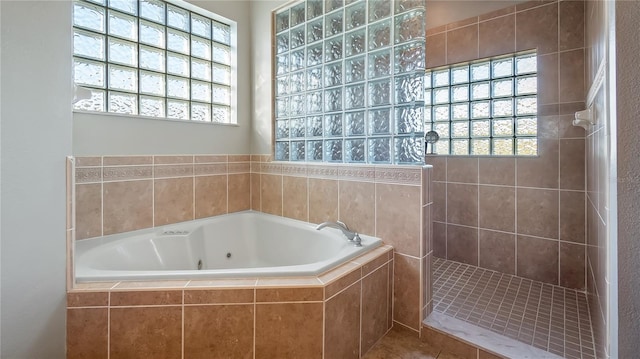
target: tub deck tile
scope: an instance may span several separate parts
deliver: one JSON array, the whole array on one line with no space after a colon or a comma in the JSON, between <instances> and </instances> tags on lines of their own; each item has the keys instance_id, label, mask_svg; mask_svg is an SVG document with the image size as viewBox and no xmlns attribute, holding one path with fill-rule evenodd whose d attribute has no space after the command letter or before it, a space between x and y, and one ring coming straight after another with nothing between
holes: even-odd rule
<instances>
[{"instance_id":1,"label":"tub deck tile","mask_svg":"<svg viewBox=\"0 0 640 359\"><path fill-rule=\"evenodd\" d=\"M212 287L221 289L224 288L252 288L256 286L258 278L239 278L237 279L223 279L201 280L192 280L187 284L186 288L197 288L201 287L204 288L208 288Z\"/></svg>"},{"instance_id":2,"label":"tub deck tile","mask_svg":"<svg viewBox=\"0 0 640 359\"><path fill-rule=\"evenodd\" d=\"M164 281L125 281L121 282L112 288L115 290L128 289L138 289L142 290L147 289L181 289L187 286L189 282L188 280L168 280Z\"/></svg>"}]
</instances>

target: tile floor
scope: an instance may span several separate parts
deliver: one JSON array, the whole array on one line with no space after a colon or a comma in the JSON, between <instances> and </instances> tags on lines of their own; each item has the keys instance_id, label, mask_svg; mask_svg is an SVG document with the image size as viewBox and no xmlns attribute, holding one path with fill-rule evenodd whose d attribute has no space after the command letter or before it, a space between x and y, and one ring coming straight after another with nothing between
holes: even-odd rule
<instances>
[{"instance_id":1,"label":"tile floor","mask_svg":"<svg viewBox=\"0 0 640 359\"><path fill-rule=\"evenodd\" d=\"M471 323L566 358L595 359L592 330L585 293L547 284L439 258L435 258L433 265L433 304L434 311Z\"/></svg>"},{"instance_id":2,"label":"tile floor","mask_svg":"<svg viewBox=\"0 0 640 359\"><path fill-rule=\"evenodd\" d=\"M361 359L462 359L458 357L447 353L443 353L439 350L419 339L416 333L397 324Z\"/></svg>"}]
</instances>

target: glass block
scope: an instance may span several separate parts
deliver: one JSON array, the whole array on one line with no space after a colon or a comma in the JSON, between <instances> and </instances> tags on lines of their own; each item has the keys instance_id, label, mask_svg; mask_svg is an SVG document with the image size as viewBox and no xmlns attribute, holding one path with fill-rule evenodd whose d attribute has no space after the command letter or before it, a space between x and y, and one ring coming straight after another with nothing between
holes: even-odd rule
<instances>
[{"instance_id":1,"label":"glass block","mask_svg":"<svg viewBox=\"0 0 640 359\"><path fill-rule=\"evenodd\" d=\"M276 78L276 96L280 96L285 95L289 93L289 76L284 76Z\"/></svg>"},{"instance_id":2,"label":"glass block","mask_svg":"<svg viewBox=\"0 0 640 359\"><path fill-rule=\"evenodd\" d=\"M304 115L306 114L305 107L306 109L305 102L305 95L296 95L290 97L290 114L294 116L297 115ZM214 92L214 101L216 101L215 94Z\"/></svg>"},{"instance_id":3,"label":"glass block","mask_svg":"<svg viewBox=\"0 0 640 359\"><path fill-rule=\"evenodd\" d=\"M391 143L391 139L387 137L382 138L369 138L368 141L369 159L371 163L390 163L391 159L391 149L390 145Z\"/></svg>"},{"instance_id":4,"label":"glass block","mask_svg":"<svg viewBox=\"0 0 640 359\"><path fill-rule=\"evenodd\" d=\"M276 123L276 139L281 139L290 137L289 136L289 124L288 120L277 120Z\"/></svg>"},{"instance_id":5,"label":"glass block","mask_svg":"<svg viewBox=\"0 0 640 359\"><path fill-rule=\"evenodd\" d=\"M212 87L210 83L193 80L191 82L191 99L197 101L211 103Z\"/></svg>"},{"instance_id":6,"label":"glass block","mask_svg":"<svg viewBox=\"0 0 640 359\"><path fill-rule=\"evenodd\" d=\"M310 161L322 161L323 159L323 142L321 141L307 141L307 160Z\"/></svg>"},{"instance_id":7,"label":"glass block","mask_svg":"<svg viewBox=\"0 0 640 359\"><path fill-rule=\"evenodd\" d=\"M323 37L323 30L324 28L322 19L317 19L319 20L314 20L314 21L307 24L307 42L310 43L321 40Z\"/></svg>"},{"instance_id":8,"label":"glass block","mask_svg":"<svg viewBox=\"0 0 640 359\"><path fill-rule=\"evenodd\" d=\"M307 70L307 90L313 90L322 88L322 67L312 68ZM304 78L301 82L292 86L298 87L300 84L304 85Z\"/></svg>"},{"instance_id":9,"label":"glass block","mask_svg":"<svg viewBox=\"0 0 640 359\"><path fill-rule=\"evenodd\" d=\"M522 95L533 94L537 93L537 76L530 76L528 77L521 77L517 78L516 83L516 95Z\"/></svg>"},{"instance_id":10,"label":"glass block","mask_svg":"<svg viewBox=\"0 0 640 359\"><path fill-rule=\"evenodd\" d=\"M324 116L324 135L327 137L337 137L342 136L343 132L342 114L332 114Z\"/></svg>"},{"instance_id":11,"label":"glass block","mask_svg":"<svg viewBox=\"0 0 640 359\"><path fill-rule=\"evenodd\" d=\"M211 60L212 51L211 50L211 43L209 40L192 36L191 39L191 55L197 57L207 60Z\"/></svg>"},{"instance_id":12,"label":"glass block","mask_svg":"<svg viewBox=\"0 0 640 359\"><path fill-rule=\"evenodd\" d=\"M471 124L471 137L489 137L491 134L491 128L490 123L492 123L488 120L483 120L479 121L472 121Z\"/></svg>"},{"instance_id":13,"label":"glass block","mask_svg":"<svg viewBox=\"0 0 640 359\"><path fill-rule=\"evenodd\" d=\"M286 74L289 70L289 55L287 54L284 54L276 56L276 74L279 75Z\"/></svg>"},{"instance_id":14,"label":"glass block","mask_svg":"<svg viewBox=\"0 0 640 359\"><path fill-rule=\"evenodd\" d=\"M335 12L335 13L325 16L325 36L327 37L343 33L343 16L342 12Z\"/></svg>"},{"instance_id":15,"label":"glass block","mask_svg":"<svg viewBox=\"0 0 640 359\"><path fill-rule=\"evenodd\" d=\"M446 155L450 154L449 145L450 147L450 140L446 139L440 139L439 141L435 143L435 153L437 154Z\"/></svg>"},{"instance_id":16,"label":"glass block","mask_svg":"<svg viewBox=\"0 0 640 359\"><path fill-rule=\"evenodd\" d=\"M433 123L432 127L434 131L436 131L439 135L441 139L444 138L449 138L451 137L450 132L450 122L444 122L440 123Z\"/></svg>"},{"instance_id":17,"label":"glass block","mask_svg":"<svg viewBox=\"0 0 640 359\"><path fill-rule=\"evenodd\" d=\"M469 101L469 85L459 85L457 86L453 86L451 92L452 102L458 102Z\"/></svg>"},{"instance_id":18,"label":"glass block","mask_svg":"<svg viewBox=\"0 0 640 359\"><path fill-rule=\"evenodd\" d=\"M325 85L327 87L337 86L342 84L342 62L339 62L325 65L324 71Z\"/></svg>"},{"instance_id":19,"label":"glass block","mask_svg":"<svg viewBox=\"0 0 640 359\"><path fill-rule=\"evenodd\" d=\"M325 0L325 12L327 13L340 8L344 5L343 0Z\"/></svg>"},{"instance_id":20,"label":"glass block","mask_svg":"<svg viewBox=\"0 0 640 359\"><path fill-rule=\"evenodd\" d=\"M467 139L454 139L456 140L451 140L451 154L454 155L468 155L469 153L469 140Z\"/></svg>"},{"instance_id":21,"label":"glass block","mask_svg":"<svg viewBox=\"0 0 640 359\"><path fill-rule=\"evenodd\" d=\"M395 163L402 164L422 163L424 158L424 141L421 135L420 137L397 137L394 139L395 143Z\"/></svg>"},{"instance_id":22,"label":"glass block","mask_svg":"<svg viewBox=\"0 0 640 359\"><path fill-rule=\"evenodd\" d=\"M213 122L222 123L229 123L231 122L231 118L230 109L228 106L224 106L212 105L212 120Z\"/></svg>"},{"instance_id":23,"label":"glass block","mask_svg":"<svg viewBox=\"0 0 640 359\"><path fill-rule=\"evenodd\" d=\"M403 45L397 46L395 48L395 73L405 73L420 70L424 70L425 66L425 55L424 42L414 42Z\"/></svg>"},{"instance_id":24,"label":"glass block","mask_svg":"<svg viewBox=\"0 0 640 359\"><path fill-rule=\"evenodd\" d=\"M503 139L495 138L491 140L492 142L492 155L513 155L513 139L509 138Z\"/></svg>"},{"instance_id":25,"label":"glass block","mask_svg":"<svg viewBox=\"0 0 640 359\"><path fill-rule=\"evenodd\" d=\"M359 2L354 5L347 7L345 11L346 13L345 22L346 30L357 28L366 24L366 2Z\"/></svg>"},{"instance_id":26,"label":"glass block","mask_svg":"<svg viewBox=\"0 0 640 359\"><path fill-rule=\"evenodd\" d=\"M365 29L358 30L345 34L346 44L345 51L347 57L363 53L366 51L366 34Z\"/></svg>"},{"instance_id":27,"label":"glass block","mask_svg":"<svg viewBox=\"0 0 640 359\"><path fill-rule=\"evenodd\" d=\"M462 103L460 104L455 104L451 106L452 119L455 120L464 120L469 119L469 104L467 103Z\"/></svg>"},{"instance_id":28,"label":"glass block","mask_svg":"<svg viewBox=\"0 0 640 359\"><path fill-rule=\"evenodd\" d=\"M120 11L128 13L132 15L137 15L138 9L138 1L126 0L109 0L107 5L111 8L116 9Z\"/></svg>"},{"instance_id":29,"label":"glass block","mask_svg":"<svg viewBox=\"0 0 640 359\"><path fill-rule=\"evenodd\" d=\"M472 139L471 142L471 154L474 155L490 155L490 140L488 139Z\"/></svg>"},{"instance_id":30,"label":"glass block","mask_svg":"<svg viewBox=\"0 0 640 359\"><path fill-rule=\"evenodd\" d=\"M313 116L307 118L307 136L310 137L319 137L323 136L323 120L322 116Z\"/></svg>"},{"instance_id":31,"label":"glass block","mask_svg":"<svg viewBox=\"0 0 640 359\"><path fill-rule=\"evenodd\" d=\"M140 36L139 42L142 43L154 46L154 47L165 48L165 30L164 26L158 25L142 20L141 19L139 28Z\"/></svg>"},{"instance_id":32,"label":"glass block","mask_svg":"<svg viewBox=\"0 0 640 359\"><path fill-rule=\"evenodd\" d=\"M432 90L428 89L430 90L425 90L425 105L431 105L433 104L432 99Z\"/></svg>"},{"instance_id":33,"label":"glass block","mask_svg":"<svg viewBox=\"0 0 640 359\"><path fill-rule=\"evenodd\" d=\"M298 118L294 119L290 119L290 125L289 130L291 139L292 138L304 138L306 133L305 118Z\"/></svg>"},{"instance_id":34,"label":"glass block","mask_svg":"<svg viewBox=\"0 0 640 359\"><path fill-rule=\"evenodd\" d=\"M113 35L117 36L133 41L137 41L138 37L138 27L137 18L109 10L108 15L108 23L109 35Z\"/></svg>"},{"instance_id":35,"label":"glass block","mask_svg":"<svg viewBox=\"0 0 640 359\"><path fill-rule=\"evenodd\" d=\"M187 120L190 118L190 113L189 102L169 99L167 101L167 117L169 118Z\"/></svg>"},{"instance_id":36,"label":"glass block","mask_svg":"<svg viewBox=\"0 0 640 359\"><path fill-rule=\"evenodd\" d=\"M322 15L323 13L323 0L307 0L307 20L309 20L317 17Z\"/></svg>"},{"instance_id":37,"label":"glass block","mask_svg":"<svg viewBox=\"0 0 640 359\"><path fill-rule=\"evenodd\" d=\"M426 34L425 26L424 11L412 11L405 14L399 15L395 17L395 43L401 43L416 39L424 39Z\"/></svg>"},{"instance_id":38,"label":"glass block","mask_svg":"<svg viewBox=\"0 0 640 359\"><path fill-rule=\"evenodd\" d=\"M212 64L212 74L213 82L215 82L227 85L231 85L231 68L227 66L216 64ZM193 66L192 68L192 74L193 72ZM191 75L194 77L197 77L195 76Z\"/></svg>"},{"instance_id":39,"label":"glass block","mask_svg":"<svg viewBox=\"0 0 640 359\"><path fill-rule=\"evenodd\" d=\"M424 112L425 119L425 123L428 123L433 122L432 119L432 112L433 110L431 106L425 106L425 114Z\"/></svg>"},{"instance_id":40,"label":"glass block","mask_svg":"<svg viewBox=\"0 0 640 359\"><path fill-rule=\"evenodd\" d=\"M504 77L513 75L513 58L506 58L504 59L492 60L493 74L493 78Z\"/></svg>"},{"instance_id":41,"label":"glass block","mask_svg":"<svg viewBox=\"0 0 640 359\"><path fill-rule=\"evenodd\" d=\"M466 65L458 67L451 69L451 83L455 85L469 82L469 67Z\"/></svg>"},{"instance_id":42,"label":"glass block","mask_svg":"<svg viewBox=\"0 0 640 359\"><path fill-rule=\"evenodd\" d=\"M167 53L167 71L168 73L182 76L187 77L189 76L189 63L190 65L189 57L177 54L171 53Z\"/></svg>"},{"instance_id":43,"label":"glass block","mask_svg":"<svg viewBox=\"0 0 640 359\"><path fill-rule=\"evenodd\" d=\"M167 96L172 97L184 99L189 99L190 90L189 85L189 81L183 78L168 76L167 81Z\"/></svg>"},{"instance_id":44,"label":"glass block","mask_svg":"<svg viewBox=\"0 0 640 359\"><path fill-rule=\"evenodd\" d=\"M438 104L449 103L449 88L447 87L445 88L438 88L433 90L433 102L434 104Z\"/></svg>"},{"instance_id":45,"label":"glass block","mask_svg":"<svg viewBox=\"0 0 640 359\"><path fill-rule=\"evenodd\" d=\"M392 1L384 0L368 0L369 12L369 22L373 22L390 16L391 12L391 6L393 3Z\"/></svg>"},{"instance_id":46,"label":"glass block","mask_svg":"<svg viewBox=\"0 0 640 359\"><path fill-rule=\"evenodd\" d=\"M428 89L432 87L432 71L427 71L426 73L425 71L424 81L425 89Z\"/></svg>"},{"instance_id":47,"label":"glass block","mask_svg":"<svg viewBox=\"0 0 640 359\"><path fill-rule=\"evenodd\" d=\"M321 91L317 91L315 92L311 92L306 94L307 100L307 112L310 113L318 113L322 112L323 106L323 96Z\"/></svg>"},{"instance_id":48,"label":"glass block","mask_svg":"<svg viewBox=\"0 0 640 359\"><path fill-rule=\"evenodd\" d=\"M517 155L522 156L537 156L537 138L516 138L516 145Z\"/></svg>"},{"instance_id":49,"label":"glass block","mask_svg":"<svg viewBox=\"0 0 640 359\"><path fill-rule=\"evenodd\" d=\"M190 20L188 11L169 4L167 7L167 25L183 31L189 31L189 24Z\"/></svg>"},{"instance_id":50,"label":"glass block","mask_svg":"<svg viewBox=\"0 0 640 359\"><path fill-rule=\"evenodd\" d=\"M387 46L391 44L391 20L385 20L368 26L369 38L369 49L373 50Z\"/></svg>"},{"instance_id":51,"label":"glass block","mask_svg":"<svg viewBox=\"0 0 640 359\"><path fill-rule=\"evenodd\" d=\"M284 118L288 116L289 114L290 102L289 97L284 97L280 98L276 98L276 117L279 118Z\"/></svg>"},{"instance_id":52,"label":"glass block","mask_svg":"<svg viewBox=\"0 0 640 359\"><path fill-rule=\"evenodd\" d=\"M165 57L166 59L165 51L158 49L141 45L139 55L140 60L139 63L140 68L147 69L159 72L165 72Z\"/></svg>"},{"instance_id":53,"label":"glass block","mask_svg":"<svg viewBox=\"0 0 640 359\"><path fill-rule=\"evenodd\" d=\"M451 122L451 137L454 138L468 138L469 136L469 122L467 121L453 121L455 122Z\"/></svg>"},{"instance_id":54,"label":"glass block","mask_svg":"<svg viewBox=\"0 0 640 359\"><path fill-rule=\"evenodd\" d=\"M370 135L385 134L391 134L391 112L389 108L385 108L383 109L369 110L368 114L369 120L369 127Z\"/></svg>"},{"instance_id":55,"label":"glass block","mask_svg":"<svg viewBox=\"0 0 640 359\"><path fill-rule=\"evenodd\" d=\"M513 122L511 119L503 119L499 120L492 120L492 133L493 137L498 137L513 136L514 133Z\"/></svg>"},{"instance_id":56,"label":"glass block","mask_svg":"<svg viewBox=\"0 0 640 359\"><path fill-rule=\"evenodd\" d=\"M306 36L306 32L305 25L301 25L297 27L290 30L290 48L293 49L297 48L301 46L305 45Z\"/></svg>"},{"instance_id":57,"label":"glass block","mask_svg":"<svg viewBox=\"0 0 640 359\"><path fill-rule=\"evenodd\" d=\"M212 77L212 67L210 62L196 59L191 59L191 77L197 79L205 81L211 81ZM230 68L223 65L214 64L214 69L224 72L229 72L227 78L230 84ZM222 79L225 75L221 73L217 73L216 76L218 79Z\"/></svg>"},{"instance_id":58,"label":"glass block","mask_svg":"<svg viewBox=\"0 0 640 359\"><path fill-rule=\"evenodd\" d=\"M105 112L105 91L90 89L91 93L91 99L84 99L79 101L74 104L74 110L87 111L92 111Z\"/></svg>"},{"instance_id":59,"label":"glass block","mask_svg":"<svg viewBox=\"0 0 640 359\"><path fill-rule=\"evenodd\" d=\"M493 100L492 105L492 111L493 117L507 117L513 115L513 100L510 98L506 98L508 99Z\"/></svg>"},{"instance_id":60,"label":"glass block","mask_svg":"<svg viewBox=\"0 0 640 359\"><path fill-rule=\"evenodd\" d=\"M189 55L190 50L190 42L189 40L190 36L188 33L179 31L178 30L168 29L167 32L167 49L185 54L185 55Z\"/></svg>"},{"instance_id":61,"label":"glass block","mask_svg":"<svg viewBox=\"0 0 640 359\"><path fill-rule=\"evenodd\" d=\"M365 144L366 140L364 139L349 139L344 141L345 147L344 152L345 158L345 162L351 163L364 162L366 161L366 148Z\"/></svg>"},{"instance_id":62,"label":"glass block","mask_svg":"<svg viewBox=\"0 0 640 359\"><path fill-rule=\"evenodd\" d=\"M338 60L343 57L343 40L342 36L338 36L331 39L325 40L325 61L328 62Z\"/></svg>"},{"instance_id":63,"label":"glass block","mask_svg":"<svg viewBox=\"0 0 640 359\"><path fill-rule=\"evenodd\" d=\"M284 10L280 12L281 13L276 14L276 32L280 32L289 28L289 9Z\"/></svg>"},{"instance_id":64,"label":"glass block","mask_svg":"<svg viewBox=\"0 0 640 359\"><path fill-rule=\"evenodd\" d=\"M137 70L130 68L113 65L109 65L108 72L108 81L110 89L124 90L126 91L137 92L138 88L138 83Z\"/></svg>"},{"instance_id":65,"label":"glass block","mask_svg":"<svg viewBox=\"0 0 640 359\"><path fill-rule=\"evenodd\" d=\"M395 103L406 103L416 101L423 101L425 93L424 88L424 77L415 75L407 75L403 76L397 76L395 79Z\"/></svg>"},{"instance_id":66,"label":"glass block","mask_svg":"<svg viewBox=\"0 0 640 359\"><path fill-rule=\"evenodd\" d=\"M305 89L306 80L305 79L305 72L301 71L293 73L292 72L290 79L290 92L293 94L303 92ZM320 80L322 75L318 75ZM315 69L312 69L308 71L312 71ZM320 70L319 67L318 70Z\"/></svg>"},{"instance_id":67,"label":"glass block","mask_svg":"<svg viewBox=\"0 0 640 359\"><path fill-rule=\"evenodd\" d=\"M341 111L342 109L342 87L341 87L329 90L326 90L324 94L325 106L324 108L326 112Z\"/></svg>"},{"instance_id":68,"label":"glass block","mask_svg":"<svg viewBox=\"0 0 640 359\"><path fill-rule=\"evenodd\" d=\"M433 117L434 121L449 121L450 117L450 107L447 105L442 105L438 106L433 106Z\"/></svg>"},{"instance_id":69,"label":"glass block","mask_svg":"<svg viewBox=\"0 0 640 359\"><path fill-rule=\"evenodd\" d=\"M99 60L105 60L105 36L74 29L74 54Z\"/></svg>"},{"instance_id":70,"label":"glass block","mask_svg":"<svg viewBox=\"0 0 640 359\"><path fill-rule=\"evenodd\" d=\"M349 109L362 108L365 106L365 87L362 83L358 85L353 85L345 87L345 109Z\"/></svg>"},{"instance_id":71,"label":"glass block","mask_svg":"<svg viewBox=\"0 0 640 359\"><path fill-rule=\"evenodd\" d=\"M108 46L109 52L109 62L117 63L134 67L138 65L138 60L137 45L134 43L113 38L110 37Z\"/></svg>"},{"instance_id":72,"label":"glass block","mask_svg":"<svg viewBox=\"0 0 640 359\"><path fill-rule=\"evenodd\" d=\"M384 76L389 76L391 73L391 50L381 50L383 51L373 52L368 55L369 59L369 78L374 78Z\"/></svg>"},{"instance_id":73,"label":"glass block","mask_svg":"<svg viewBox=\"0 0 640 359\"><path fill-rule=\"evenodd\" d=\"M391 102L391 83L389 79L384 80L372 82L368 83L369 91L368 89L369 99L369 106L378 106L389 105Z\"/></svg>"},{"instance_id":74,"label":"glass block","mask_svg":"<svg viewBox=\"0 0 640 359\"><path fill-rule=\"evenodd\" d=\"M490 64L487 62L483 62L481 63L471 64L471 80L474 81L479 81L488 80L490 77Z\"/></svg>"},{"instance_id":75,"label":"glass block","mask_svg":"<svg viewBox=\"0 0 640 359\"><path fill-rule=\"evenodd\" d=\"M313 66L321 64L323 60L323 43L319 43L314 45L307 47L307 66Z\"/></svg>"},{"instance_id":76,"label":"glass block","mask_svg":"<svg viewBox=\"0 0 640 359\"><path fill-rule=\"evenodd\" d=\"M276 53L280 54L289 50L289 31L276 35Z\"/></svg>"},{"instance_id":77,"label":"glass block","mask_svg":"<svg viewBox=\"0 0 640 359\"><path fill-rule=\"evenodd\" d=\"M290 146L290 157L291 161L303 161L306 159L305 154L305 142L303 141L291 141Z\"/></svg>"},{"instance_id":78,"label":"glass block","mask_svg":"<svg viewBox=\"0 0 640 359\"><path fill-rule=\"evenodd\" d=\"M275 159L279 161L288 161L289 159L289 143L287 142L276 142L275 147Z\"/></svg>"},{"instance_id":79,"label":"glass block","mask_svg":"<svg viewBox=\"0 0 640 359\"><path fill-rule=\"evenodd\" d=\"M216 43L212 44L212 59L213 61L228 65L231 65L231 51L229 47L228 46L220 45Z\"/></svg>"},{"instance_id":80,"label":"glass block","mask_svg":"<svg viewBox=\"0 0 640 359\"><path fill-rule=\"evenodd\" d=\"M516 134L519 136L537 136L537 129L538 125L537 122L537 118L533 117L524 117L516 119Z\"/></svg>"},{"instance_id":81,"label":"glass block","mask_svg":"<svg viewBox=\"0 0 640 359\"><path fill-rule=\"evenodd\" d=\"M342 144L343 140L324 140L325 148L325 160L329 162L342 162L343 160Z\"/></svg>"},{"instance_id":82,"label":"glass block","mask_svg":"<svg viewBox=\"0 0 640 359\"><path fill-rule=\"evenodd\" d=\"M108 99L108 112L114 113L129 114L137 114L137 95L133 94L121 93L113 92L109 92Z\"/></svg>"},{"instance_id":83,"label":"glass block","mask_svg":"<svg viewBox=\"0 0 640 359\"><path fill-rule=\"evenodd\" d=\"M305 56L305 50L303 47L303 49L292 51L291 54L290 61L291 59L290 71L296 71L304 68L306 59Z\"/></svg>"},{"instance_id":84,"label":"glass block","mask_svg":"<svg viewBox=\"0 0 640 359\"><path fill-rule=\"evenodd\" d=\"M518 116L525 115L537 115L537 97L523 97L516 99L516 113Z\"/></svg>"},{"instance_id":85,"label":"glass block","mask_svg":"<svg viewBox=\"0 0 640 359\"><path fill-rule=\"evenodd\" d=\"M493 97L498 97L513 96L513 79L505 79L499 80L492 81L493 93Z\"/></svg>"},{"instance_id":86,"label":"glass block","mask_svg":"<svg viewBox=\"0 0 640 359\"><path fill-rule=\"evenodd\" d=\"M348 59L345 61L346 69L345 79L347 83L362 81L365 79L366 70L365 65L365 56L360 57Z\"/></svg>"},{"instance_id":87,"label":"glass block","mask_svg":"<svg viewBox=\"0 0 640 359\"><path fill-rule=\"evenodd\" d=\"M487 82L483 82L481 83L475 83L471 84L471 99L473 100L486 99L490 97L490 84Z\"/></svg>"},{"instance_id":88,"label":"glass block","mask_svg":"<svg viewBox=\"0 0 640 359\"><path fill-rule=\"evenodd\" d=\"M306 18L305 7L306 7L304 3L301 3L291 8L290 21L290 27L293 27L300 24L304 23Z\"/></svg>"},{"instance_id":89,"label":"glass block","mask_svg":"<svg viewBox=\"0 0 640 359\"><path fill-rule=\"evenodd\" d=\"M433 72L433 87L449 86L450 82L450 74L448 69L444 69L446 70L441 70Z\"/></svg>"},{"instance_id":90,"label":"glass block","mask_svg":"<svg viewBox=\"0 0 640 359\"><path fill-rule=\"evenodd\" d=\"M106 72L104 63L87 60L78 58L74 58L74 83L81 85L88 85L90 86L104 88L105 84L105 74Z\"/></svg>"},{"instance_id":91,"label":"glass block","mask_svg":"<svg viewBox=\"0 0 640 359\"><path fill-rule=\"evenodd\" d=\"M152 72L142 71L141 69L140 74L140 93L141 93L159 96L165 96L165 75Z\"/></svg>"},{"instance_id":92,"label":"glass block","mask_svg":"<svg viewBox=\"0 0 640 359\"><path fill-rule=\"evenodd\" d=\"M529 54L516 57L516 73L519 75L530 73L534 73L537 72L537 57L535 53Z\"/></svg>"},{"instance_id":93,"label":"glass block","mask_svg":"<svg viewBox=\"0 0 640 359\"><path fill-rule=\"evenodd\" d=\"M211 32L212 28L211 24L211 20L205 17L198 15L194 13L191 13L191 33L195 35L209 39L211 39Z\"/></svg>"},{"instance_id":94,"label":"glass block","mask_svg":"<svg viewBox=\"0 0 640 359\"><path fill-rule=\"evenodd\" d=\"M345 114L345 131L347 136L360 136L365 135L365 114L363 110L358 112L351 112Z\"/></svg>"},{"instance_id":95,"label":"glass block","mask_svg":"<svg viewBox=\"0 0 640 359\"><path fill-rule=\"evenodd\" d=\"M93 30L98 32L105 33L105 12L104 8L81 2L74 2L73 15L73 25L75 26Z\"/></svg>"},{"instance_id":96,"label":"glass block","mask_svg":"<svg viewBox=\"0 0 640 359\"><path fill-rule=\"evenodd\" d=\"M490 116L490 102L488 101L482 101L478 102L472 102L471 105L471 117L475 119L480 118L489 118Z\"/></svg>"},{"instance_id":97,"label":"glass block","mask_svg":"<svg viewBox=\"0 0 640 359\"><path fill-rule=\"evenodd\" d=\"M395 125L397 134L424 133L424 107L420 106L399 106L395 108Z\"/></svg>"},{"instance_id":98,"label":"glass block","mask_svg":"<svg viewBox=\"0 0 640 359\"><path fill-rule=\"evenodd\" d=\"M424 9L425 3L424 5L424 0L396 0L394 1L395 5L395 12L396 14L414 9Z\"/></svg>"},{"instance_id":99,"label":"glass block","mask_svg":"<svg viewBox=\"0 0 640 359\"><path fill-rule=\"evenodd\" d=\"M206 122L211 122L211 107L209 104L193 103L191 105L191 120L195 121Z\"/></svg>"},{"instance_id":100,"label":"glass block","mask_svg":"<svg viewBox=\"0 0 640 359\"><path fill-rule=\"evenodd\" d=\"M165 22L165 4L163 1L155 0L140 0L140 17L162 24L166 23Z\"/></svg>"}]
</instances>

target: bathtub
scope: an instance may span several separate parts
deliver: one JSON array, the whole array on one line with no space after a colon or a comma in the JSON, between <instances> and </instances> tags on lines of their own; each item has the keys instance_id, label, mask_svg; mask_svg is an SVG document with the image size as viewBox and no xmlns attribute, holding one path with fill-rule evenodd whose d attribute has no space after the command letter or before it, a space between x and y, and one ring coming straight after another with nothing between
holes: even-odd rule
<instances>
[{"instance_id":1,"label":"bathtub","mask_svg":"<svg viewBox=\"0 0 640 359\"><path fill-rule=\"evenodd\" d=\"M199 220L77 241L75 247L75 276L76 282L225 278L291 276L315 276L383 244L379 238L362 235L362 247L353 246L339 230L328 228L318 231L313 224L252 211L246 211Z\"/></svg>"}]
</instances>

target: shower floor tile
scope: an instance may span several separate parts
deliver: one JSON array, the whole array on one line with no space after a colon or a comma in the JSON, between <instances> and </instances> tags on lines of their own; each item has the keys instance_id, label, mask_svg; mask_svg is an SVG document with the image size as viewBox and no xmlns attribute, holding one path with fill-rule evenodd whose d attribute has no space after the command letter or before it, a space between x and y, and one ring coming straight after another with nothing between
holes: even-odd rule
<instances>
[{"instance_id":1,"label":"shower floor tile","mask_svg":"<svg viewBox=\"0 0 640 359\"><path fill-rule=\"evenodd\" d=\"M581 292L452 261L435 258L433 265L433 305L434 311L456 318L566 358L594 359L595 355L593 337L586 296Z\"/></svg>"}]
</instances>

